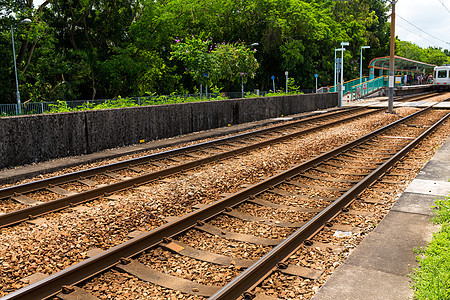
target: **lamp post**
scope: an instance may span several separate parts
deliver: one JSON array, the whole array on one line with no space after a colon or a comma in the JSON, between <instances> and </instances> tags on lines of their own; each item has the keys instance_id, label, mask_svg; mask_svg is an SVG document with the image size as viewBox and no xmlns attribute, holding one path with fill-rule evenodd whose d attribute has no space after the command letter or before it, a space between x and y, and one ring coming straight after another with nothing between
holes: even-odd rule
<instances>
[{"instance_id":1,"label":"lamp post","mask_svg":"<svg viewBox=\"0 0 450 300\"><path fill-rule=\"evenodd\" d=\"M341 44L341 48L339 49L335 49L335 51L337 50L342 52L341 61L340 63L341 67L341 75L340 82L338 86L338 97L339 107L342 107L343 105L343 90L344 84L343 69L344 63L343 65L344 59L344 51L347 50L343 47L345 46L349 46L349 43L347 42L342 42Z\"/></svg>"},{"instance_id":2,"label":"lamp post","mask_svg":"<svg viewBox=\"0 0 450 300\"><path fill-rule=\"evenodd\" d=\"M394 75L395 65L395 6L398 0L388 0L392 3L391 25L390 49L389 70L389 90L388 111L389 113L393 113L393 109L394 87L394 79L395 73Z\"/></svg>"},{"instance_id":3,"label":"lamp post","mask_svg":"<svg viewBox=\"0 0 450 300\"><path fill-rule=\"evenodd\" d=\"M370 49L370 46L362 46L361 49L361 53L360 68L360 84L362 84L362 80L363 64L362 65L363 58L363 49Z\"/></svg>"},{"instance_id":4,"label":"lamp post","mask_svg":"<svg viewBox=\"0 0 450 300\"><path fill-rule=\"evenodd\" d=\"M344 68L344 53L345 49L344 46L349 46L349 43L347 42L341 42L342 52L342 58L341 65L342 63L341 70L341 84L340 95L341 97L340 102L341 100L340 104L341 108L343 105L343 96L344 90L343 92L344 82L344 78L343 74Z\"/></svg>"},{"instance_id":5,"label":"lamp post","mask_svg":"<svg viewBox=\"0 0 450 300\"><path fill-rule=\"evenodd\" d=\"M337 90L337 76L338 72L337 67L337 52L341 50L341 48L335 48L335 57L334 55L335 66L334 71L335 69L334 76L334 92L337 92L338 88Z\"/></svg>"},{"instance_id":6,"label":"lamp post","mask_svg":"<svg viewBox=\"0 0 450 300\"><path fill-rule=\"evenodd\" d=\"M21 112L21 105L19 87L18 80L18 76L16 60L15 48L14 37L13 25L11 25L12 46L13 50L13 57L15 73L16 87L17 104L18 108L18 113L20 116ZM25 19L19 23L26 24L33 22L29 19Z\"/></svg>"},{"instance_id":7,"label":"lamp post","mask_svg":"<svg viewBox=\"0 0 450 300\"><path fill-rule=\"evenodd\" d=\"M244 98L244 85L243 78L243 74L242 72L240 73L241 77L241 97Z\"/></svg>"},{"instance_id":8,"label":"lamp post","mask_svg":"<svg viewBox=\"0 0 450 300\"><path fill-rule=\"evenodd\" d=\"M288 71L285 72L286 80L286 94L288 94Z\"/></svg>"},{"instance_id":9,"label":"lamp post","mask_svg":"<svg viewBox=\"0 0 450 300\"><path fill-rule=\"evenodd\" d=\"M339 51L343 51L346 49L342 48L336 48L335 51L335 62L334 87L334 92L338 92L338 97L339 99L340 97L339 89L338 85L339 81L339 76L341 69L341 62L339 58L337 58L337 52ZM338 104L340 107L341 103L340 99L337 101L339 102Z\"/></svg>"}]
</instances>

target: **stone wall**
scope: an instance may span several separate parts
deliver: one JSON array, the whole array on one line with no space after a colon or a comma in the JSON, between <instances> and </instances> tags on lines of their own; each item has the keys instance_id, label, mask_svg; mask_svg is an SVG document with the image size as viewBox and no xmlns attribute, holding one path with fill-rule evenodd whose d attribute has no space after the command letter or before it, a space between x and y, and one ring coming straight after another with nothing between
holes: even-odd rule
<instances>
[{"instance_id":1,"label":"stone wall","mask_svg":"<svg viewBox=\"0 0 450 300\"><path fill-rule=\"evenodd\" d=\"M10 167L49 160L56 158L86 154L117 147L136 144L143 139L147 141L172 137L184 134L221 127L231 124L240 124L270 118L333 107L337 106L337 93L331 93L244 99L189 103L88 111L0 118L0 168Z\"/></svg>"}]
</instances>

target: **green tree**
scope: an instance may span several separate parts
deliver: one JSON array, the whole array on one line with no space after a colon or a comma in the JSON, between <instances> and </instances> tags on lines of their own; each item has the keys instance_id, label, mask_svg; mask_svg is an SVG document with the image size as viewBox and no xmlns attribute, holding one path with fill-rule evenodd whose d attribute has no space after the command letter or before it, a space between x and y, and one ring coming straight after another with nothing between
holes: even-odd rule
<instances>
[{"instance_id":1,"label":"green tree","mask_svg":"<svg viewBox=\"0 0 450 300\"><path fill-rule=\"evenodd\" d=\"M215 70L213 67L213 55L210 49L211 40L207 39L203 40L194 36L183 39L175 38L175 42L172 46L172 57L181 61L182 61L185 67L185 73L191 75L194 81L200 84L206 85L210 85L210 78L216 78L215 74ZM209 75L211 72L212 76Z\"/></svg>"},{"instance_id":2,"label":"green tree","mask_svg":"<svg viewBox=\"0 0 450 300\"><path fill-rule=\"evenodd\" d=\"M243 44L236 43L232 44L222 43L215 47L211 53L212 55L212 75L215 80L224 80L227 84L229 93L230 89L231 83L235 82L240 79L247 83L248 78L254 78L259 67L259 65L254 55L255 50L250 48Z\"/></svg>"},{"instance_id":3,"label":"green tree","mask_svg":"<svg viewBox=\"0 0 450 300\"><path fill-rule=\"evenodd\" d=\"M272 86L270 77L284 78L284 71L304 88L312 88L314 84L313 74L319 73L319 85L329 85L333 82L334 50L344 41L350 42L345 53L345 69L346 79L358 77L360 46L369 45L371 49L364 51L366 67L369 58L389 55L389 2L384 0L361 0L343 1L321 0L170 0L163 1L145 0L119 0L115 1L97 0L47 0L36 8L32 0L0 0L0 86L3 91L0 102L13 104L16 100L10 26L14 25L20 89L23 101L43 101L124 97L157 94L185 93L194 91L199 83L238 91L242 75L247 91L256 88L267 91ZM439 65L448 62L450 54L447 49L431 48L423 49L411 43L397 41L397 55ZM175 37L190 37L178 45L174 44ZM23 18L30 18L33 22L27 25L18 25ZM260 43L254 49L245 45Z\"/></svg>"}]
</instances>

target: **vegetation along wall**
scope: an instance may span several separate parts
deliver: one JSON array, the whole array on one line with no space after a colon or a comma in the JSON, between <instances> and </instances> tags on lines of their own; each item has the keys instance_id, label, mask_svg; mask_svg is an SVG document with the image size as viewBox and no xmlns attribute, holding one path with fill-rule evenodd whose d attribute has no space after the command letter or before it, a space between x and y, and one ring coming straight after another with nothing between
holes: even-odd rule
<instances>
[{"instance_id":1,"label":"vegetation along wall","mask_svg":"<svg viewBox=\"0 0 450 300\"><path fill-rule=\"evenodd\" d=\"M337 93L327 94L294 95L274 97L187 103L179 104L100 110L0 118L0 152L0 168L10 167L48 160L56 158L86 154L121 146L136 144L142 139L151 140L173 137L178 135L236 124L250 122L275 117L337 106Z\"/></svg>"}]
</instances>

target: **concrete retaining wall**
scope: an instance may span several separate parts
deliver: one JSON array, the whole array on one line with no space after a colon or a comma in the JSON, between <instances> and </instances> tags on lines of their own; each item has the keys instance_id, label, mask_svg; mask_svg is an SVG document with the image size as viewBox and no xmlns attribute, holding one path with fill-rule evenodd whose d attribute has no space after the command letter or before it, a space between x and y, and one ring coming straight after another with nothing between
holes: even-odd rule
<instances>
[{"instance_id":1,"label":"concrete retaining wall","mask_svg":"<svg viewBox=\"0 0 450 300\"><path fill-rule=\"evenodd\" d=\"M337 106L337 93L330 94L316 94L247 99L227 100L141 107L51 114L0 118L0 168L9 167L50 160L56 158L86 154L117 147L136 144L143 139L147 141L172 137L184 134L221 127L231 124L245 123L270 118Z\"/></svg>"}]
</instances>

